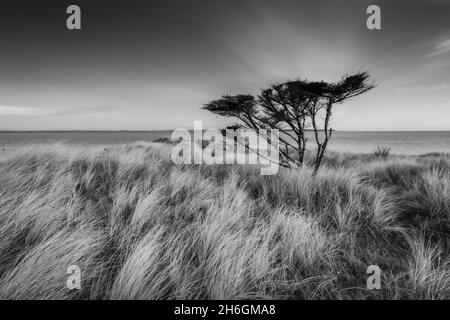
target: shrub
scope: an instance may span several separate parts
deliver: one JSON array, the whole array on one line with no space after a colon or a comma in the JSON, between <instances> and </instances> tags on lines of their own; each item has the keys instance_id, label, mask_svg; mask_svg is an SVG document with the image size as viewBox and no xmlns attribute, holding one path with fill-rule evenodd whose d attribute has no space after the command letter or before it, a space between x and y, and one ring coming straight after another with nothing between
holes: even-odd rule
<instances>
[{"instance_id":1,"label":"shrub","mask_svg":"<svg viewBox=\"0 0 450 320\"><path fill-rule=\"evenodd\" d=\"M381 147L379 146L374 153L374 154L377 158L381 158L385 159L389 157L391 152L391 148L386 146Z\"/></svg>"}]
</instances>

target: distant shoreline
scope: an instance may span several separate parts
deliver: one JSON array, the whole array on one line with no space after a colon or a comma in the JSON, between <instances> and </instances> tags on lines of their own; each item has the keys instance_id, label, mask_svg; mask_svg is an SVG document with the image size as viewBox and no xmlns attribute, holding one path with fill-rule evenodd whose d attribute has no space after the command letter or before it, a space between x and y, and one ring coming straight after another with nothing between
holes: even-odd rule
<instances>
[{"instance_id":1,"label":"distant shoreline","mask_svg":"<svg viewBox=\"0 0 450 320\"><path fill-rule=\"evenodd\" d=\"M85 133L90 132L95 132L104 133L110 132L114 133L125 132L169 132L177 129L162 129L160 130L0 130L0 133L58 133L81 132ZM370 132L379 133L383 132L388 133L398 133L421 132L450 132L450 130L390 130L369 130L365 131L359 130L334 130L333 132L361 133L365 132L370 133ZM313 130L305 130L309 132ZM193 131L192 129L188 131Z\"/></svg>"},{"instance_id":2,"label":"distant shoreline","mask_svg":"<svg viewBox=\"0 0 450 320\"><path fill-rule=\"evenodd\" d=\"M342 152L361 153L371 153L379 147L387 147L391 148L393 154L414 155L423 154L433 152L450 153L450 131L335 131L329 145L330 150ZM80 131L48 131L0 131L0 146L29 144L38 143L44 143L63 142L87 144L105 144L109 145L118 144L127 144L139 141L148 141L155 142L162 138L168 139L171 135L172 131L168 130L136 131L96 131L92 130ZM312 148L314 144L314 136L313 132L306 132L309 145Z\"/></svg>"}]
</instances>

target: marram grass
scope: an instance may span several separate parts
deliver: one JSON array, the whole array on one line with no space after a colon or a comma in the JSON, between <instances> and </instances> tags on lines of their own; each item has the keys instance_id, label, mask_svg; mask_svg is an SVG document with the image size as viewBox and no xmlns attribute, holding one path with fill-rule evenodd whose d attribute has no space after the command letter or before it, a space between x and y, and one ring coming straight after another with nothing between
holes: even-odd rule
<instances>
[{"instance_id":1,"label":"marram grass","mask_svg":"<svg viewBox=\"0 0 450 320\"><path fill-rule=\"evenodd\" d=\"M128 146L104 147L66 145L33 145L7 150L0 155L0 298L5 299L370 299L450 299L450 158L444 155L417 157L386 157L329 154L324 166L314 178L310 169L292 170L281 168L276 176L261 176L256 166L223 166L175 165L169 160L170 147L162 144L136 143ZM381 290L368 290L366 269L371 265L378 265L382 271ZM81 290L69 290L66 284L69 265L78 265L81 271Z\"/></svg>"}]
</instances>

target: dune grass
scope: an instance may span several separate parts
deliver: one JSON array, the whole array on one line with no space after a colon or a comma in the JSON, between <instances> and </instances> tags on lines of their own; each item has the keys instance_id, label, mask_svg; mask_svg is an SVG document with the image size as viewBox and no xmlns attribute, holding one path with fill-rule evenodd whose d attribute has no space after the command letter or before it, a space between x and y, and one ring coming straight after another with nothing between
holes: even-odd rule
<instances>
[{"instance_id":1,"label":"dune grass","mask_svg":"<svg viewBox=\"0 0 450 320\"><path fill-rule=\"evenodd\" d=\"M450 157L439 155L419 157L386 157L330 154L316 177L312 177L311 169L293 170L281 168L276 176L261 176L256 166L175 165L169 160L170 147L162 144L136 143L130 146L96 147L58 144L22 147L0 155L0 299L353 299L450 299ZM382 269L382 289L368 290L366 268L377 264ZM81 290L70 290L66 287L67 269L72 264L81 268Z\"/></svg>"}]
</instances>

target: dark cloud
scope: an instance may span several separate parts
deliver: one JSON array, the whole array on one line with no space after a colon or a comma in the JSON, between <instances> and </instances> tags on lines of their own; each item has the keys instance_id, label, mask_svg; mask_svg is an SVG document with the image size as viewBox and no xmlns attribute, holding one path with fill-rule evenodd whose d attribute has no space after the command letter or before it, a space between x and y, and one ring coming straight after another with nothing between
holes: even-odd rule
<instances>
[{"instance_id":1,"label":"dark cloud","mask_svg":"<svg viewBox=\"0 0 450 320\"><path fill-rule=\"evenodd\" d=\"M19 118L28 111L32 117L43 110L52 110L51 115L39 113L39 120L31 124L37 128L80 129L160 129L186 126L195 119L203 119L212 125L221 125L218 121L198 109L202 104L224 93L252 92L270 82L299 77L315 79L336 80L343 74L364 68L369 70L380 85L379 89L348 106L346 110L364 112L369 120L352 121L344 109L342 115L335 115L339 129L375 129L374 121L369 118L378 115L380 110L399 109L390 116L399 116L403 109L416 110L409 122L411 128L419 124L422 116L418 103L423 100L430 90L416 90L423 95L411 102L401 95L406 91L394 88L440 87L450 83L448 42L450 38L450 1L403 1L330 0L302 1L297 0L149 1L116 1L82 0L75 2L82 8L82 31L68 31L65 26L66 8L73 1L18 1L2 3L0 10L0 88L0 127L10 125L7 111L17 105L13 123L20 124ZM366 9L369 4L378 4L382 10L382 31L370 31L365 27ZM439 104L447 93L441 89L433 104ZM101 123L89 120L92 115L105 118ZM78 119L72 122L57 122L62 117ZM376 128L385 129L380 121Z\"/></svg>"}]
</instances>

